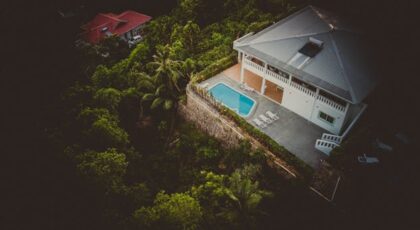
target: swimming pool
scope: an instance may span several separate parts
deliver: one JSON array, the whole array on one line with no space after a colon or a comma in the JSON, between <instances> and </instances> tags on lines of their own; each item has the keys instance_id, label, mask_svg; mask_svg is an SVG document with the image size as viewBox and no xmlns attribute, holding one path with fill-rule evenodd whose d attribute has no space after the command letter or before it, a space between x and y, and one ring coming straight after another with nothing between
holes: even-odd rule
<instances>
[{"instance_id":1,"label":"swimming pool","mask_svg":"<svg viewBox=\"0 0 420 230\"><path fill-rule=\"evenodd\" d=\"M241 116L245 117L249 116L256 102L252 99L232 88L223 83L218 83L210 88L209 92L216 100L216 101L220 102L227 107L233 110Z\"/></svg>"}]
</instances>

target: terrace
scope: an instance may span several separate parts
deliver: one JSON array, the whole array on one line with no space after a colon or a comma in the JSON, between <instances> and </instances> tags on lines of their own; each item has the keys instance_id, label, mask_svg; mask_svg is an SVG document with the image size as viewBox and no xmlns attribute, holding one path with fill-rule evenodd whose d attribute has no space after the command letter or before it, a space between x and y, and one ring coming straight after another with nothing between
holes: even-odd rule
<instances>
[{"instance_id":1,"label":"terrace","mask_svg":"<svg viewBox=\"0 0 420 230\"><path fill-rule=\"evenodd\" d=\"M240 87L240 65L237 64L217 75L201 83L202 84L208 83L209 88L216 84L222 82L239 91L243 94L255 100L256 104L255 108L248 117L244 118L246 121L255 126L252 120L267 111L275 112L279 116L278 120L271 123L268 127L260 130L270 137L306 163L316 169L320 168L321 160L328 157L314 147L316 140L327 131L310 122L298 115L286 109L279 104L282 96L282 91L278 91L274 84L267 83L264 96L254 92L243 91ZM246 76L244 79L247 85L251 87L257 91L261 90L262 83L261 78L249 71L243 72Z\"/></svg>"}]
</instances>

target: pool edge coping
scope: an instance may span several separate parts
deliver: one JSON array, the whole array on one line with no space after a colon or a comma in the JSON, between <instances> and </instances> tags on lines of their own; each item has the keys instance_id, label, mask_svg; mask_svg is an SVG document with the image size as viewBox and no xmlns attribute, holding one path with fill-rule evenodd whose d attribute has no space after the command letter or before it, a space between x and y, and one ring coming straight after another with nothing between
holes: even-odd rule
<instances>
[{"instance_id":1,"label":"pool edge coping","mask_svg":"<svg viewBox=\"0 0 420 230\"><path fill-rule=\"evenodd\" d=\"M248 98L252 101L254 102L249 112L246 116L244 116L240 114L238 109L236 109L236 110L228 106L222 102L218 100L216 100L224 106L235 112L240 116L245 119L249 118L254 111L257 106L257 101L253 98L243 93L229 85L229 84L222 81L219 81L207 87L207 92L211 95L213 96L210 91L211 89L220 84L222 84L228 87L234 91Z\"/></svg>"}]
</instances>

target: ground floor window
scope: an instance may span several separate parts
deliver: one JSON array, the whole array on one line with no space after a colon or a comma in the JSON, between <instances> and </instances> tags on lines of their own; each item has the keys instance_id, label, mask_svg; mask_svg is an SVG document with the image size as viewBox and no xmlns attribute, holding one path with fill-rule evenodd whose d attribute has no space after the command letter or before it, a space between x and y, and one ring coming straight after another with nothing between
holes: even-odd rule
<instances>
[{"instance_id":1,"label":"ground floor window","mask_svg":"<svg viewBox=\"0 0 420 230\"><path fill-rule=\"evenodd\" d=\"M321 111L319 113L319 118L324 121L325 121L330 124L333 124L335 120L335 118Z\"/></svg>"}]
</instances>

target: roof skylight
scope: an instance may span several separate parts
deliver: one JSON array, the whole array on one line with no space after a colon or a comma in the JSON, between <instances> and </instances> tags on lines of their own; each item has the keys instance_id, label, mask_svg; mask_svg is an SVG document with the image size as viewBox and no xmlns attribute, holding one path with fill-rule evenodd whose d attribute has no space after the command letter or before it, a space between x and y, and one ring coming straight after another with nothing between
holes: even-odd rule
<instances>
[{"instance_id":1,"label":"roof skylight","mask_svg":"<svg viewBox=\"0 0 420 230\"><path fill-rule=\"evenodd\" d=\"M309 40L298 52L312 58L318 54L322 49L323 42L314 38L310 37Z\"/></svg>"}]
</instances>

